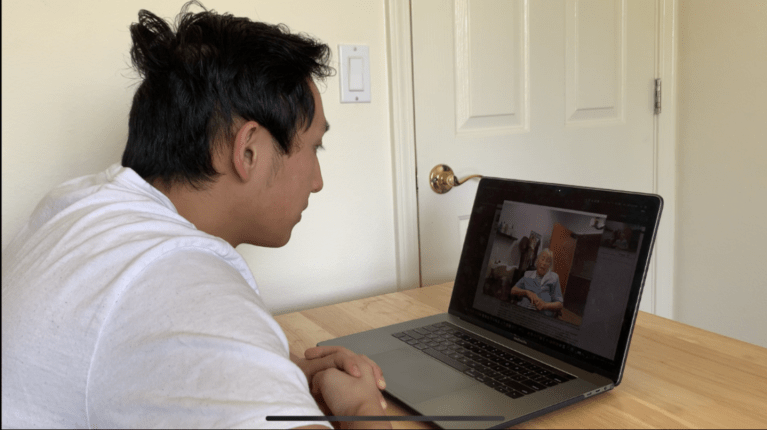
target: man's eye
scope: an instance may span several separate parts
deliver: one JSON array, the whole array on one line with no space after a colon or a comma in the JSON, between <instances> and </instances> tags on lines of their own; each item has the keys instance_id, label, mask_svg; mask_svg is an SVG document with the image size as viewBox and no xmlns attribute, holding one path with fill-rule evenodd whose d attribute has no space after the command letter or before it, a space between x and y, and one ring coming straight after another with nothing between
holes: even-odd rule
<instances>
[{"instance_id":1,"label":"man's eye","mask_svg":"<svg viewBox=\"0 0 767 430\"><path fill-rule=\"evenodd\" d=\"M314 148L316 153L318 151L320 150L324 150L326 148L321 144L317 145L316 144Z\"/></svg>"}]
</instances>

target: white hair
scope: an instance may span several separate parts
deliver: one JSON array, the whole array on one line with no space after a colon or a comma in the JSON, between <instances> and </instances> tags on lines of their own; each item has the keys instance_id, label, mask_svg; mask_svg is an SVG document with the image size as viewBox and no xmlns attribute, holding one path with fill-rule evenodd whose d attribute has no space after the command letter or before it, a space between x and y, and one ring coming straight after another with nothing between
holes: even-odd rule
<instances>
[{"instance_id":1,"label":"white hair","mask_svg":"<svg viewBox=\"0 0 767 430\"><path fill-rule=\"evenodd\" d=\"M554 256L553 252L548 248L544 248L540 253L536 259L536 260L545 254L549 255L551 259L551 263L548 269L548 273L549 273L553 270L555 266L554 261Z\"/></svg>"}]
</instances>

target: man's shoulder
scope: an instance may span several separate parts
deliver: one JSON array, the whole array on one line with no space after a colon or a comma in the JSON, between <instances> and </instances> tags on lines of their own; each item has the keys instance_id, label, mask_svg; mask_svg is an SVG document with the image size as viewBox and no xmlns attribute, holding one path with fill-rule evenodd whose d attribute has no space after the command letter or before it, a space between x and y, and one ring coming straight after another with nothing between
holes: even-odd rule
<instances>
[{"instance_id":1,"label":"man's shoulder","mask_svg":"<svg viewBox=\"0 0 767 430\"><path fill-rule=\"evenodd\" d=\"M6 280L6 270L28 279L42 279L56 268L56 273L71 276L112 271L138 270L179 249L199 249L219 257L246 274L246 265L236 251L227 242L199 230L189 221L180 216L165 196L145 182L134 172L116 165L99 174L71 181L54 190L46 202L41 203L28 223L3 253L3 279ZM65 260L67 265L56 265Z\"/></svg>"}]
</instances>

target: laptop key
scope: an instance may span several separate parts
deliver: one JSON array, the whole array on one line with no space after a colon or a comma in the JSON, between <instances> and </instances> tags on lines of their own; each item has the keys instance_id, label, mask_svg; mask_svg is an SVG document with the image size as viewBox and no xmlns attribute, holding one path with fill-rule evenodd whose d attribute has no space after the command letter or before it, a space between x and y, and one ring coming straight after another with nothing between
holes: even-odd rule
<instances>
[{"instance_id":1,"label":"laptop key","mask_svg":"<svg viewBox=\"0 0 767 430\"><path fill-rule=\"evenodd\" d=\"M505 385L518 392L524 395L531 394L531 393L536 392L535 391L528 387L517 382L511 381L506 381Z\"/></svg>"},{"instance_id":2,"label":"laptop key","mask_svg":"<svg viewBox=\"0 0 767 430\"><path fill-rule=\"evenodd\" d=\"M479 373L474 369L468 369L470 370L466 370L464 373L473 378L477 378L475 377L482 375Z\"/></svg>"},{"instance_id":3,"label":"laptop key","mask_svg":"<svg viewBox=\"0 0 767 430\"><path fill-rule=\"evenodd\" d=\"M491 371L491 372L486 373L486 377L487 376L495 380L500 380L505 378L503 375L497 372L495 372Z\"/></svg>"},{"instance_id":4,"label":"laptop key","mask_svg":"<svg viewBox=\"0 0 767 430\"><path fill-rule=\"evenodd\" d=\"M477 370L484 375L487 375L491 373L496 373L489 368L484 366L479 365L481 366L477 366L476 369Z\"/></svg>"},{"instance_id":5,"label":"laptop key","mask_svg":"<svg viewBox=\"0 0 767 430\"><path fill-rule=\"evenodd\" d=\"M524 381L520 381L520 383L536 391L539 391L545 389L546 387L534 381L530 380L522 380Z\"/></svg>"},{"instance_id":6,"label":"laptop key","mask_svg":"<svg viewBox=\"0 0 767 430\"><path fill-rule=\"evenodd\" d=\"M468 366L455 360L444 354L431 348L421 350L432 357L437 359L442 362L462 372L471 369Z\"/></svg>"},{"instance_id":7,"label":"laptop key","mask_svg":"<svg viewBox=\"0 0 767 430\"><path fill-rule=\"evenodd\" d=\"M490 364L490 363L487 359L480 357L475 360L484 366L489 366Z\"/></svg>"},{"instance_id":8,"label":"laptop key","mask_svg":"<svg viewBox=\"0 0 767 430\"><path fill-rule=\"evenodd\" d=\"M425 336L419 333L414 330L407 330L405 333L411 337L415 339L419 339Z\"/></svg>"}]
</instances>

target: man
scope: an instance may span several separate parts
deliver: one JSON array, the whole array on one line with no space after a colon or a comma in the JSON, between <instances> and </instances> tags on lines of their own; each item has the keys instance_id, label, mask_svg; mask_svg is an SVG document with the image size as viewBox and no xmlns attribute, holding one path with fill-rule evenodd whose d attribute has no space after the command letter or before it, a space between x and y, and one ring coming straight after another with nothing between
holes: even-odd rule
<instances>
[{"instance_id":1,"label":"man","mask_svg":"<svg viewBox=\"0 0 767 430\"><path fill-rule=\"evenodd\" d=\"M384 415L382 371L370 360L341 348L313 348L291 362L284 333L266 310L248 266L234 248L241 243L273 247L285 246L310 197L324 186L316 153L328 128L319 91L312 80L329 76L329 47L307 37L290 34L287 29L208 11L190 13L186 4L177 20L175 29L150 12L140 11L138 23L131 25L131 57L143 80L136 92L130 114L128 140L122 162L101 173L68 181L47 195L2 257L2 427L252 427L303 425L326 427L327 423L266 421L267 416L293 415L314 416L327 412L336 415ZM381 421L345 423L352 427L387 426Z\"/></svg>"}]
</instances>

